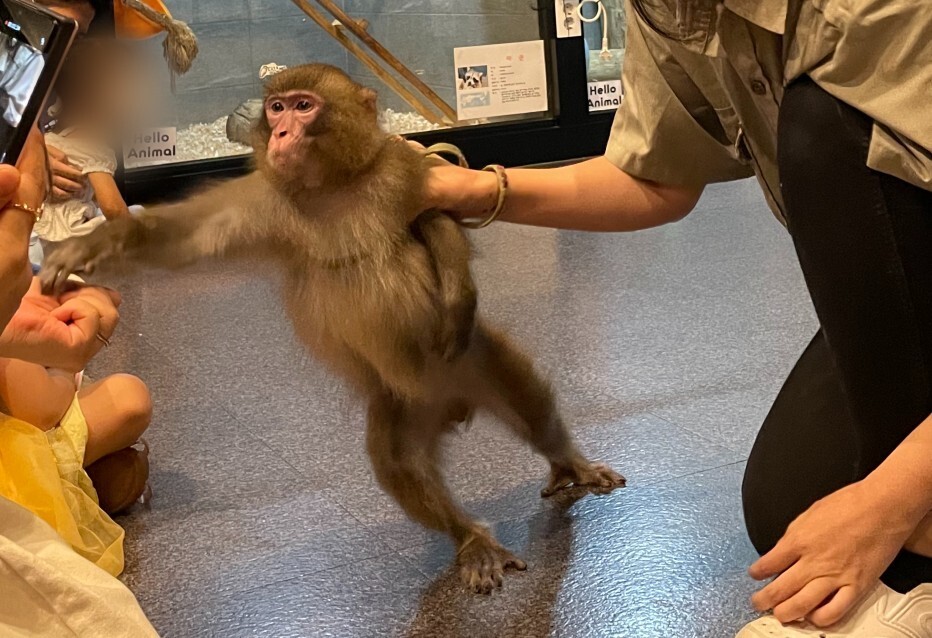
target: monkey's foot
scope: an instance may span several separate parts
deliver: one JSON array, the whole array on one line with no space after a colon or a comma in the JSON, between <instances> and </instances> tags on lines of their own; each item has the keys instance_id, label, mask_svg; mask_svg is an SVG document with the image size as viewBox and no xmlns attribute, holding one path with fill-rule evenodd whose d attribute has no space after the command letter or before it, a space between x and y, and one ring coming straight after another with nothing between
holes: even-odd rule
<instances>
[{"instance_id":1,"label":"monkey's foot","mask_svg":"<svg viewBox=\"0 0 932 638\"><path fill-rule=\"evenodd\" d=\"M623 476L613 470L606 464L583 461L571 466L552 464L551 475L548 485L541 492L542 497L549 497L564 489L571 487L587 488L591 492L597 494L606 494L617 488L625 486L626 480Z\"/></svg>"},{"instance_id":2,"label":"monkey's foot","mask_svg":"<svg viewBox=\"0 0 932 638\"><path fill-rule=\"evenodd\" d=\"M459 550L457 560L461 581L475 593L489 594L494 589L501 587L505 571L511 568L521 571L526 570L526 563L503 547L486 534L477 534L463 544Z\"/></svg>"}]
</instances>

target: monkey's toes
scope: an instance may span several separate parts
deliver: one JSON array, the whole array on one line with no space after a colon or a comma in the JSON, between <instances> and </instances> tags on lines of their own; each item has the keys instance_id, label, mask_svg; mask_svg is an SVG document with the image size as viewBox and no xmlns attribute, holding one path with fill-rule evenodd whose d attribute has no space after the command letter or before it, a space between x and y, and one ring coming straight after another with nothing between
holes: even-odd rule
<instances>
[{"instance_id":1,"label":"monkey's toes","mask_svg":"<svg viewBox=\"0 0 932 638\"><path fill-rule=\"evenodd\" d=\"M562 490L572 487L588 488L590 492L597 494L606 494L615 489L626 485L626 479L606 464L586 462L577 466L569 467L553 466L549 483L541 492L542 497L550 497Z\"/></svg>"},{"instance_id":2,"label":"monkey's toes","mask_svg":"<svg viewBox=\"0 0 932 638\"><path fill-rule=\"evenodd\" d=\"M473 593L489 594L495 589L501 587L505 573L509 568L521 571L526 570L526 563L491 539L487 538L477 538L461 549L457 560L461 580Z\"/></svg>"}]
</instances>

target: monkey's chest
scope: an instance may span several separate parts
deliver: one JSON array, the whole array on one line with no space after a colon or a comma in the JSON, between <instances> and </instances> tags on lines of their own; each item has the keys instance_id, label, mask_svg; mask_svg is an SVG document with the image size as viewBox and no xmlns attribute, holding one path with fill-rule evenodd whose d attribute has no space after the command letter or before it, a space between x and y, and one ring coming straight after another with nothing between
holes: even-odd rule
<instances>
[{"instance_id":1,"label":"monkey's chest","mask_svg":"<svg viewBox=\"0 0 932 638\"><path fill-rule=\"evenodd\" d=\"M428 259L414 251L405 251L400 254L376 260L363 260L358 263L336 267L316 267L294 274L286 293L289 312L300 337L315 350L326 349L335 343L357 344L361 341L375 342L403 340L413 342L428 341L439 318L438 288L435 275Z\"/></svg>"}]
</instances>

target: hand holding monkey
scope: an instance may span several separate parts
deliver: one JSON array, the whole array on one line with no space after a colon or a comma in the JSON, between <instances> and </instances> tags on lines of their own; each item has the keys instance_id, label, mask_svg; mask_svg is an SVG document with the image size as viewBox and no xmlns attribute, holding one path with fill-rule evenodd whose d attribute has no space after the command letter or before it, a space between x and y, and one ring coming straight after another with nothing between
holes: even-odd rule
<instances>
[{"instance_id":1,"label":"hand holding monkey","mask_svg":"<svg viewBox=\"0 0 932 638\"><path fill-rule=\"evenodd\" d=\"M427 168L424 184L423 198L426 207L442 211L458 219L464 219L481 217L495 207L500 183L494 173L466 168L454 164L436 155L431 155L424 158ZM427 149L416 141L408 141L409 145L420 153Z\"/></svg>"},{"instance_id":2,"label":"hand holding monkey","mask_svg":"<svg viewBox=\"0 0 932 638\"><path fill-rule=\"evenodd\" d=\"M442 442L456 424L480 409L491 412L550 462L551 476L543 496L572 485L600 494L624 485L623 477L604 465L591 462L580 453L561 417L550 384L535 371L531 360L504 335L476 317L476 291L470 268L471 247L462 229L449 217L426 208L456 203L441 199L447 188L438 189L433 200L424 180L436 168L440 180L470 180L478 171L448 171L408 145L389 138L378 128L375 94L330 65L305 65L274 75L267 84L264 116L255 128L256 173L212 187L178 204L150 209L139 216L106 223L90 235L65 242L48 260L42 272L43 285L54 290L72 270L93 270L121 259L175 267L206 256L221 257L245 250L282 265L286 309L299 339L318 358L368 399L367 449L377 480L415 522L449 535L456 544L461 579L474 591L486 593L501 585L505 570L526 566L455 502L442 477ZM475 211L468 206L457 207L465 215ZM474 210L488 209L484 201Z\"/></svg>"}]
</instances>

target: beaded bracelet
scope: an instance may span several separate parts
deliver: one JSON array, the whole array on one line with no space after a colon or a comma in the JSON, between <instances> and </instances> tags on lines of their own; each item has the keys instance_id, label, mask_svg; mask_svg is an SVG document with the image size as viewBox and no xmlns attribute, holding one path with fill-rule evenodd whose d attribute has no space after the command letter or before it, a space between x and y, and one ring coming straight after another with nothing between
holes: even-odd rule
<instances>
[{"instance_id":1,"label":"beaded bracelet","mask_svg":"<svg viewBox=\"0 0 932 638\"><path fill-rule=\"evenodd\" d=\"M488 165L481 170L494 172L498 179L498 191L495 206L483 212L488 215L483 219L475 220L456 220L460 225L472 229L479 229L484 228L494 222L501 214L505 206L509 186L507 174L505 168L500 165ZM424 155L449 155L455 158L459 167L469 168L465 157L460 149L452 144L438 143L427 148L422 151Z\"/></svg>"},{"instance_id":2,"label":"beaded bracelet","mask_svg":"<svg viewBox=\"0 0 932 638\"><path fill-rule=\"evenodd\" d=\"M460 220L460 224L465 227L472 229L481 229L487 227L499 217L505 206L509 187L507 173L504 167L500 165L488 165L481 170L494 172L498 179L498 192L496 202L493 208L486 211L487 215L484 219L476 220Z\"/></svg>"}]
</instances>

